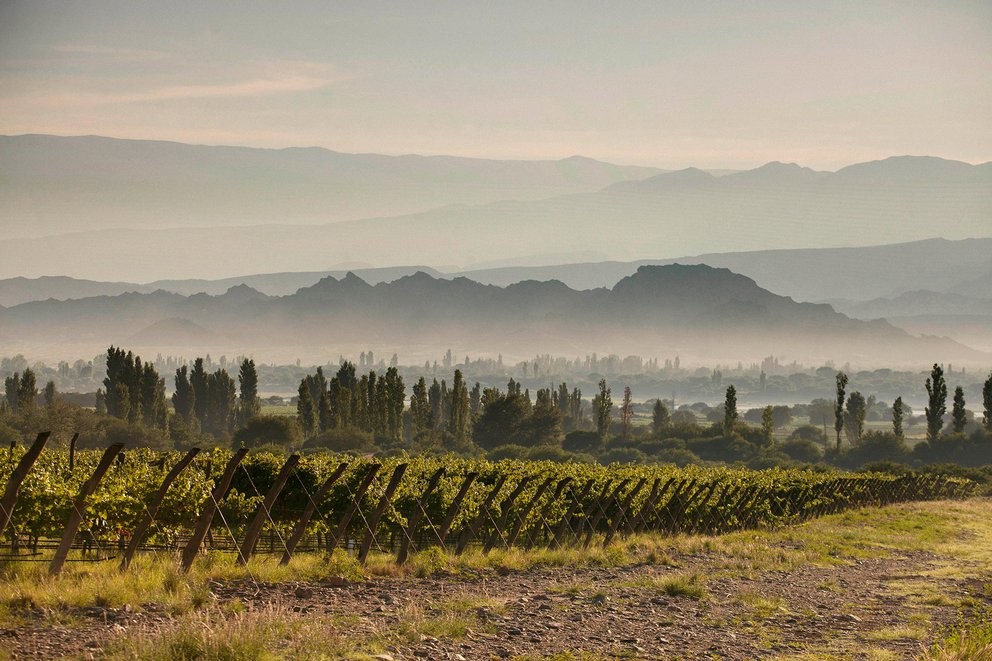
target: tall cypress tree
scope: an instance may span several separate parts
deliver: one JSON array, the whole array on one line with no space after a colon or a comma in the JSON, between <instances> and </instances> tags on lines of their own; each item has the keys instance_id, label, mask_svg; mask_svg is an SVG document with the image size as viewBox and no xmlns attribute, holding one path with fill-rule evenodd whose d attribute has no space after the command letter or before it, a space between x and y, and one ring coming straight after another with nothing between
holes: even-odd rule
<instances>
[{"instance_id":1,"label":"tall cypress tree","mask_svg":"<svg viewBox=\"0 0 992 661\"><path fill-rule=\"evenodd\" d=\"M237 414L239 426L244 426L252 419L260 414L261 408L261 401L258 395L258 377L254 360L244 359L240 365L238 378L240 394L239 394Z\"/></svg>"},{"instance_id":2,"label":"tall cypress tree","mask_svg":"<svg viewBox=\"0 0 992 661\"><path fill-rule=\"evenodd\" d=\"M965 407L965 400L962 386L957 386L954 392L952 408L952 424L954 433L962 433L967 423L967 415Z\"/></svg>"},{"instance_id":3,"label":"tall cypress tree","mask_svg":"<svg viewBox=\"0 0 992 661\"><path fill-rule=\"evenodd\" d=\"M204 359L197 357L194 362L193 367L190 373L189 380L194 392L194 414L199 423L201 429L208 430L207 417L209 405L208 400L209 397L207 379L207 374L204 367Z\"/></svg>"},{"instance_id":4,"label":"tall cypress tree","mask_svg":"<svg viewBox=\"0 0 992 661\"><path fill-rule=\"evenodd\" d=\"M988 379L984 382L983 389L983 401L984 413L983 420L986 431L992 432L992 372L990 372Z\"/></svg>"},{"instance_id":5,"label":"tall cypress tree","mask_svg":"<svg viewBox=\"0 0 992 661\"><path fill-rule=\"evenodd\" d=\"M727 387L725 395L723 431L725 435L729 436L732 432L738 418L736 388L732 385Z\"/></svg>"},{"instance_id":6,"label":"tall cypress tree","mask_svg":"<svg viewBox=\"0 0 992 661\"><path fill-rule=\"evenodd\" d=\"M899 397L893 402L892 412L893 432L896 437L901 440L904 438L903 425L904 409L904 405L901 397Z\"/></svg>"},{"instance_id":7,"label":"tall cypress tree","mask_svg":"<svg viewBox=\"0 0 992 661\"><path fill-rule=\"evenodd\" d=\"M467 440L470 432L469 421L469 402L467 389L461 371L455 369L451 393L450 416L450 430L458 444Z\"/></svg>"},{"instance_id":8,"label":"tall cypress tree","mask_svg":"<svg viewBox=\"0 0 992 661\"><path fill-rule=\"evenodd\" d=\"M183 419L187 424L191 423L195 418L194 412L195 394L193 387L189 379L188 370L188 366L184 365L176 370L175 381L174 380L175 388L172 398L172 403L177 415Z\"/></svg>"},{"instance_id":9,"label":"tall cypress tree","mask_svg":"<svg viewBox=\"0 0 992 661\"><path fill-rule=\"evenodd\" d=\"M599 392L593 399L593 408L596 419L597 431L601 439L605 439L609 432L609 429L612 418L612 407L611 390L607 387L607 383L605 377L599 381ZM519 385L516 391L519 392Z\"/></svg>"},{"instance_id":10,"label":"tall cypress tree","mask_svg":"<svg viewBox=\"0 0 992 661\"><path fill-rule=\"evenodd\" d=\"M939 437L940 432L943 425L943 416L946 412L947 387L941 366L935 363L931 372L931 376L927 378L925 385L928 395L928 401L929 405L925 408L928 430L927 434L930 441L936 441Z\"/></svg>"},{"instance_id":11,"label":"tall cypress tree","mask_svg":"<svg viewBox=\"0 0 992 661\"><path fill-rule=\"evenodd\" d=\"M297 415L300 425L303 430L306 437L310 437L314 435L316 431L317 417L316 405L312 398L310 389L305 379L302 379L298 391Z\"/></svg>"},{"instance_id":12,"label":"tall cypress tree","mask_svg":"<svg viewBox=\"0 0 992 661\"><path fill-rule=\"evenodd\" d=\"M848 379L847 375L842 372L838 372L836 376L836 399L834 407L835 420L836 444L837 452L840 452L841 444L841 434L844 424L844 408Z\"/></svg>"},{"instance_id":13,"label":"tall cypress tree","mask_svg":"<svg viewBox=\"0 0 992 661\"><path fill-rule=\"evenodd\" d=\"M420 377L417 383L414 385L410 402L411 419L415 438L422 433L433 429L433 425L431 404L428 395L427 386L424 377Z\"/></svg>"}]
</instances>

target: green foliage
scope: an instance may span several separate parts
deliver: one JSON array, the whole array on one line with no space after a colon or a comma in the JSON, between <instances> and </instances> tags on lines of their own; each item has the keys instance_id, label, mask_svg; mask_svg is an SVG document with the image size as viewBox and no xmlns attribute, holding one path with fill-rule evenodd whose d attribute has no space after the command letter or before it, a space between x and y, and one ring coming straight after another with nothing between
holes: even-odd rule
<instances>
[{"instance_id":1,"label":"green foliage","mask_svg":"<svg viewBox=\"0 0 992 661\"><path fill-rule=\"evenodd\" d=\"M984 426L987 431L992 432L992 372L990 372L988 379L984 382L982 391L983 395L983 408L984 412L983 421Z\"/></svg>"},{"instance_id":2,"label":"green foliage","mask_svg":"<svg viewBox=\"0 0 992 661\"><path fill-rule=\"evenodd\" d=\"M896 437L903 439L904 437L903 427L904 405L901 397L899 397L893 402L892 412L893 432Z\"/></svg>"},{"instance_id":3,"label":"green foliage","mask_svg":"<svg viewBox=\"0 0 992 661\"><path fill-rule=\"evenodd\" d=\"M257 447L262 445L271 444L291 448L299 446L303 442L304 436L298 421L288 416L269 416L255 415L243 427L236 431L232 438L235 447Z\"/></svg>"},{"instance_id":4,"label":"green foliage","mask_svg":"<svg viewBox=\"0 0 992 661\"><path fill-rule=\"evenodd\" d=\"M943 374L943 370L941 366L935 363L932 368L931 376L927 378L925 385L928 395L928 405L925 409L928 430L927 435L928 440L932 442L938 439L943 423L943 416L946 412L947 387Z\"/></svg>"},{"instance_id":5,"label":"green foliage","mask_svg":"<svg viewBox=\"0 0 992 661\"><path fill-rule=\"evenodd\" d=\"M599 392L593 399L592 405L596 421L596 428L601 438L605 439L609 431L612 415L612 406L611 391L607 386L607 382L605 378L600 380L599 385Z\"/></svg>"},{"instance_id":6,"label":"green foliage","mask_svg":"<svg viewBox=\"0 0 992 661\"><path fill-rule=\"evenodd\" d=\"M841 445L841 432L844 426L844 409L846 388L848 381L848 376L842 372L836 373L836 399L834 407L836 442L836 449L839 454Z\"/></svg>"},{"instance_id":7,"label":"green foliage","mask_svg":"<svg viewBox=\"0 0 992 661\"><path fill-rule=\"evenodd\" d=\"M737 396L736 389L732 384L726 388L724 407L723 426L724 434L729 436L733 430L738 418L737 403Z\"/></svg>"},{"instance_id":8,"label":"green foliage","mask_svg":"<svg viewBox=\"0 0 992 661\"><path fill-rule=\"evenodd\" d=\"M962 433L967 423L967 413L965 407L965 402L963 390L961 386L957 386L954 392L952 408L952 428L955 433Z\"/></svg>"}]
</instances>

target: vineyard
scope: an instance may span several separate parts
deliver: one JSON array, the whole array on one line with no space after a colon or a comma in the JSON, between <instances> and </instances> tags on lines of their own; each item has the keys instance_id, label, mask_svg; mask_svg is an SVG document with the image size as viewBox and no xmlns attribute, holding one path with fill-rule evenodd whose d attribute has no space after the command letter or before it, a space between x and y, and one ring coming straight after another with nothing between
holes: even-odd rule
<instances>
[{"instance_id":1,"label":"vineyard","mask_svg":"<svg viewBox=\"0 0 992 661\"><path fill-rule=\"evenodd\" d=\"M186 570L204 547L236 553L243 563L254 553L278 553L285 562L296 552L350 552L363 563L371 552L391 553L402 564L413 552L433 546L460 554L468 548L551 547L610 543L616 538L638 532L715 534L732 530L796 522L845 509L906 501L965 497L975 492L972 481L918 473L901 476L779 469L761 471L656 465L598 465L513 461L492 462L454 457L394 457L383 459L319 453L282 457L267 453L221 450L160 453L146 449L67 452L44 447L43 434L32 448L13 447L0 458L0 481L6 485L0 523L6 546L5 559L50 561L53 573L67 560L116 560L125 566L137 551L179 552Z\"/></svg>"}]
</instances>

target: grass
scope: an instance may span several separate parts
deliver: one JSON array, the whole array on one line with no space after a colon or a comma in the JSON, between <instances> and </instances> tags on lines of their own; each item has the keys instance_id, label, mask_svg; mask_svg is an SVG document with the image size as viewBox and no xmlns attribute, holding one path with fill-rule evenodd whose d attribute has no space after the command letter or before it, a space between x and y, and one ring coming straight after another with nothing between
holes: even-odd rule
<instances>
[{"instance_id":1,"label":"grass","mask_svg":"<svg viewBox=\"0 0 992 661\"><path fill-rule=\"evenodd\" d=\"M952 591L954 581L978 579L978 592L992 592L992 524L987 515L988 499L957 502L922 503L848 512L789 527L737 532L721 536L631 536L604 549L598 542L588 548L504 549L485 554L473 549L458 557L432 549L415 554L400 568L389 555L374 553L364 568L347 554L296 556L286 568L278 565L277 558L261 555L253 558L248 570L237 565L232 554L214 553L198 558L189 575L177 571L175 556L140 555L127 573L121 574L114 563L71 563L60 577L48 578L45 563L0 564L0 623L9 627L41 620L47 625L73 626L79 617L76 608L94 606L140 610L152 602L166 609L175 625L160 634L143 633L119 642L112 652L125 658L252 658L287 657L364 658L395 646L416 645L424 636L454 641L475 632L492 632L489 615L505 613L507 602L479 593L449 594L426 603L402 604L387 618L373 618L356 628L354 621L317 614L299 615L277 607L253 610L237 599L219 604L209 588L214 581L317 582L340 576L356 582L382 576L405 580L440 575L487 576L536 568L615 567L634 565L670 567L691 563L698 571L639 571L642 577L605 585L561 582L550 590L591 599L608 596L610 587L637 588L679 599L705 600L708 605L707 582L720 577L747 577L811 566L835 569L861 558L898 557L905 552L929 552L929 569L891 580L889 590L907 599L907 622L875 631L857 654L886 659L885 644L891 640L926 640L932 627L926 609L967 608L983 595ZM928 659L982 658L992 643L992 629L973 617L942 636L938 644L925 650ZM779 597L743 592L732 598L748 610L742 618L762 627L788 607ZM817 586L825 592L844 592L838 582L828 578ZM548 658L598 659L576 651L575 655ZM816 658L815 649L803 658Z\"/></svg>"},{"instance_id":2,"label":"grass","mask_svg":"<svg viewBox=\"0 0 992 661\"><path fill-rule=\"evenodd\" d=\"M706 594L705 583L705 577L698 573L692 573L667 577L663 576L644 576L615 583L618 587L632 587L660 593L672 597L682 597L700 601Z\"/></svg>"},{"instance_id":3,"label":"grass","mask_svg":"<svg viewBox=\"0 0 992 661\"><path fill-rule=\"evenodd\" d=\"M924 650L920 657L921 661L992 661L992 612L986 611L979 611L971 614L970 618L964 620L947 632L928 649Z\"/></svg>"},{"instance_id":4,"label":"grass","mask_svg":"<svg viewBox=\"0 0 992 661\"><path fill-rule=\"evenodd\" d=\"M366 659L378 649L374 644L357 644L352 635L351 622L325 617L293 617L285 612L271 607L256 612L225 615L216 609L187 614L178 620L175 627L162 634L141 634L120 639L108 652L112 657L153 661L170 661L178 659L201 659L207 661L224 661L281 658L348 659Z\"/></svg>"},{"instance_id":5,"label":"grass","mask_svg":"<svg viewBox=\"0 0 992 661\"><path fill-rule=\"evenodd\" d=\"M750 592L744 592L736 596L737 601L747 607L753 619L761 621L770 619L776 615L789 614L790 612L785 605L785 601L776 597Z\"/></svg>"},{"instance_id":6,"label":"grass","mask_svg":"<svg viewBox=\"0 0 992 661\"><path fill-rule=\"evenodd\" d=\"M209 585L213 581L253 579L260 582L321 581L337 576L360 581L364 575L353 557L337 553L329 559L316 555L301 555L293 558L287 566L280 566L274 558L258 556L252 559L247 570L236 563L233 554L211 553L197 560L189 574L181 573L172 555L145 555L137 557L127 572L119 572L116 563L73 563L58 577L49 577L45 563L9 563L0 567L0 622L17 622L28 611L41 611L48 622L53 623L71 616L70 609L88 607L120 608L126 606L139 611L144 604L153 603L163 606L174 615L202 609L214 601Z\"/></svg>"}]
</instances>

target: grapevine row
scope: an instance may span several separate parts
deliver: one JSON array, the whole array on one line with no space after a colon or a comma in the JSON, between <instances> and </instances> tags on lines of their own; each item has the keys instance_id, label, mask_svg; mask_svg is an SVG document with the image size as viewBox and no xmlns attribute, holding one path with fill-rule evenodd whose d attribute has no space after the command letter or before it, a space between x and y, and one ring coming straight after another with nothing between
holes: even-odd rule
<instances>
[{"instance_id":1,"label":"grapevine row","mask_svg":"<svg viewBox=\"0 0 992 661\"><path fill-rule=\"evenodd\" d=\"M172 482L139 544L144 548L182 548L194 535L193 524L213 502L211 494L226 466L235 463L229 488L218 494L217 516L207 515L207 539L216 548L240 549L251 526L250 550L281 552L285 557L305 549L329 552L341 545L355 550L363 560L370 549L396 552L401 563L411 551L439 545L459 553L475 545L487 551L499 547L603 543L634 532L714 534L739 529L794 522L854 507L971 495L975 485L967 480L930 475L855 474L791 469L755 471L733 468L677 467L660 465L597 465L507 460L496 462L455 457L373 458L314 453L300 456L284 467L285 457L254 452L233 463L231 451L217 449L194 456ZM165 476L183 457L182 453L135 449L119 453L85 502L75 546L120 550L150 513L148 509ZM63 535L76 498L104 455L101 451L77 451L72 468L66 451L45 449L22 483L5 533L16 553L35 551ZM0 458L0 482L6 483L26 450L14 447ZM262 509L263 499L271 489L270 506ZM283 488L271 490L282 472ZM267 543L257 543L264 528ZM287 542L296 537L295 547L287 550Z\"/></svg>"}]
</instances>

